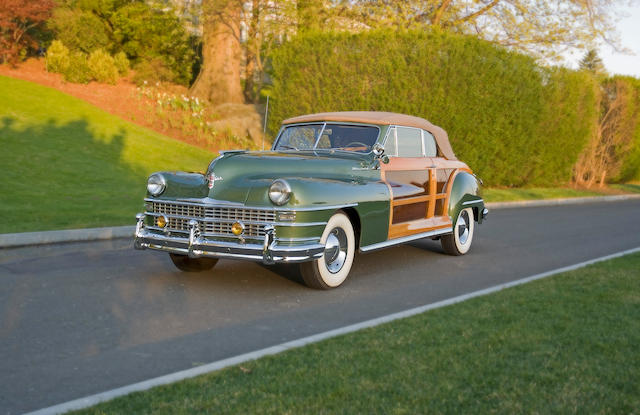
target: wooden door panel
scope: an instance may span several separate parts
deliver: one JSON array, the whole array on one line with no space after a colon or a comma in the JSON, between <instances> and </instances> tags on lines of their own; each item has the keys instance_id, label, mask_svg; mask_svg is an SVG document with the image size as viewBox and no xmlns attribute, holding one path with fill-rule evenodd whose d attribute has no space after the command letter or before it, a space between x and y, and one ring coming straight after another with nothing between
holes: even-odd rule
<instances>
[{"instance_id":1,"label":"wooden door panel","mask_svg":"<svg viewBox=\"0 0 640 415\"><path fill-rule=\"evenodd\" d=\"M438 194L438 181L443 182L444 174L439 175L433 159L424 157L418 158L405 158L395 157L390 159L389 163L381 167L383 180L388 184L392 195L390 211L389 238L395 238L452 226L447 216L442 218L445 194ZM444 183L440 183L440 188L444 188Z\"/></svg>"}]
</instances>

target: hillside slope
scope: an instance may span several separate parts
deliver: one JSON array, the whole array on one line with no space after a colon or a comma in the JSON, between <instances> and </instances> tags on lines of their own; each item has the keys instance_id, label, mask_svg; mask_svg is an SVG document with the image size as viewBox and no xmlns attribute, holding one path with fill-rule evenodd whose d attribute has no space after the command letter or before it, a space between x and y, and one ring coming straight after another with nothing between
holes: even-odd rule
<instances>
[{"instance_id":1,"label":"hillside slope","mask_svg":"<svg viewBox=\"0 0 640 415\"><path fill-rule=\"evenodd\" d=\"M202 149L188 145L118 118L83 101L47 87L24 81L0 76L0 170L3 176L0 182L0 233L133 224L135 213L141 210L147 175L156 170L203 171L215 155Z\"/></svg>"}]
</instances>

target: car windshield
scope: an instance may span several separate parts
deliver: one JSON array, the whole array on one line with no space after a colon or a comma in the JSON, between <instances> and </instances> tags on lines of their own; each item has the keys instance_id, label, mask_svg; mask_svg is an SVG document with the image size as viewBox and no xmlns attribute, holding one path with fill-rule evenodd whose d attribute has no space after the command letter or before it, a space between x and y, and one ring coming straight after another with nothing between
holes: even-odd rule
<instances>
[{"instance_id":1,"label":"car windshield","mask_svg":"<svg viewBox=\"0 0 640 415\"><path fill-rule=\"evenodd\" d=\"M307 124L303 125L295 125L285 127L278 138L274 150L339 150L366 153L370 152L378 137L379 129L373 126L330 124Z\"/></svg>"}]
</instances>

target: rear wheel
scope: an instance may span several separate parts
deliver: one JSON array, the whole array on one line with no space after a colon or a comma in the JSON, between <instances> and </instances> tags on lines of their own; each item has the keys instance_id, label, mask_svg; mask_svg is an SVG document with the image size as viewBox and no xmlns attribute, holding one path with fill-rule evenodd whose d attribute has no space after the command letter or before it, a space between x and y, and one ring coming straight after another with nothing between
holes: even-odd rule
<instances>
[{"instance_id":1,"label":"rear wheel","mask_svg":"<svg viewBox=\"0 0 640 415\"><path fill-rule=\"evenodd\" d=\"M177 254L169 253L170 257L175 266L180 270L186 272L197 272L209 270L215 266L218 261L218 258L190 258L189 256Z\"/></svg>"},{"instance_id":2,"label":"rear wheel","mask_svg":"<svg viewBox=\"0 0 640 415\"><path fill-rule=\"evenodd\" d=\"M325 250L322 257L318 259L300 264L300 273L306 285L312 288L321 289L329 289L339 287L346 279L352 266L355 253L355 236L352 224L347 216L340 212L335 214L330 218L322 235L321 239L321 243L325 245Z\"/></svg>"},{"instance_id":3,"label":"rear wheel","mask_svg":"<svg viewBox=\"0 0 640 415\"><path fill-rule=\"evenodd\" d=\"M452 234L443 235L441 238L441 244L444 251L448 254L457 256L466 254L469 250L473 239L474 231L474 217L472 207L461 210L456 221Z\"/></svg>"}]
</instances>

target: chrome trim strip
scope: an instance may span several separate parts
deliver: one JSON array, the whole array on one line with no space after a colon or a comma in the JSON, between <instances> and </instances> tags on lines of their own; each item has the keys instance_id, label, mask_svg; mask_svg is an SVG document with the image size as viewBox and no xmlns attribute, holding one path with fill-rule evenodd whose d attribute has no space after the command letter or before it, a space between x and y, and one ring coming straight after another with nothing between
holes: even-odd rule
<instances>
[{"instance_id":1,"label":"chrome trim strip","mask_svg":"<svg viewBox=\"0 0 640 415\"><path fill-rule=\"evenodd\" d=\"M241 254L223 253L225 254L217 253L218 254L210 253L205 251L198 254L202 257L223 258L255 261L262 262L263 260L262 256ZM277 256L273 257L273 261L279 263L295 263L304 262L312 259L321 258L322 253L311 258L304 256ZM180 248L172 248L160 245L150 244L142 248L135 248L138 249L150 249L179 254L188 255L188 249Z\"/></svg>"},{"instance_id":2,"label":"chrome trim strip","mask_svg":"<svg viewBox=\"0 0 640 415\"><path fill-rule=\"evenodd\" d=\"M310 207L286 207L258 206L237 205L232 206L242 209L249 209L270 211L283 212L313 211L335 209L350 207L354 207L358 205L358 203L349 203L351 204L333 205L321 205ZM196 199L202 202L184 202L183 199L177 200L161 199L145 198L144 202L153 202L175 204L180 204L201 206L208 207L220 207L224 208L229 206L221 205L217 204L226 202L208 198Z\"/></svg>"},{"instance_id":3,"label":"chrome trim strip","mask_svg":"<svg viewBox=\"0 0 640 415\"><path fill-rule=\"evenodd\" d=\"M484 201L481 197L481 199L472 200L472 201L463 202L462 205L464 206L473 204L482 202L483 204L484 202Z\"/></svg>"},{"instance_id":4,"label":"chrome trim strip","mask_svg":"<svg viewBox=\"0 0 640 415\"><path fill-rule=\"evenodd\" d=\"M362 247L360 247L360 252L368 252L391 246L408 242L429 237L441 235L453 232L453 228L444 229L440 229L418 234L397 238L374 244Z\"/></svg>"},{"instance_id":5,"label":"chrome trim strip","mask_svg":"<svg viewBox=\"0 0 640 415\"><path fill-rule=\"evenodd\" d=\"M146 202L151 202L164 203L184 205L201 206L206 206L228 208L226 207L242 208L247 207L241 203L214 199L208 197L202 198L176 199L162 199L150 198L148 197L143 200ZM272 210L272 207L264 207L260 210Z\"/></svg>"},{"instance_id":6,"label":"chrome trim strip","mask_svg":"<svg viewBox=\"0 0 640 415\"><path fill-rule=\"evenodd\" d=\"M234 202L222 200L213 199L213 198L206 197L204 198L183 198L177 199L171 201L167 200L167 203L186 203L195 205L199 206L204 205L213 205L225 208L228 207L234 207L241 208L245 206L239 202ZM157 199L153 201L162 202L166 200L161 199Z\"/></svg>"},{"instance_id":7,"label":"chrome trim strip","mask_svg":"<svg viewBox=\"0 0 640 415\"><path fill-rule=\"evenodd\" d=\"M145 211L145 215L157 217L160 216L165 216L168 218L190 220L195 220L203 222L218 223L234 223L239 220L233 219L220 219L212 217L194 217L177 215L151 212ZM277 222L255 221L244 220L242 221L245 225L249 224L266 226L264 225L297 227L320 226L326 226L327 222ZM164 228L157 228L160 230L164 230ZM153 227L149 226L147 227L151 228Z\"/></svg>"},{"instance_id":8,"label":"chrome trim strip","mask_svg":"<svg viewBox=\"0 0 640 415\"><path fill-rule=\"evenodd\" d=\"M320 236L316 237L297 237L285 238L277 237L276 240L280 242L280 241L285 242L306 242L308 241L317 242L320 240Z\"/></svg>"},{"instance_id":9,"label":"chrome trim strip","mask_svg":"<svg viewBox=\"0 0 640 415\"><path fill-rule=\"evenodd\" d=\"M293 212L308 211L329 210L333 210L348 207L354 207L358 205L358 203L349 203L351 204L333 205L324 205L311 207L289 208L276 208L277 211L289 211Z\"/></svg>"},{"instance_id":10,"label":"chrome trim strip","mask_svg":"<svg viewBox=\"0 0 640 415\"><path fill-rule=\"evenodd\" d=\"M320 240L320 236L316 237L297 237L287 238L277 237L275 238L276 242L317 242ZM163 233L168 232L172 234L184 234L185 239L189 233L189 230L168 229L155 226L146 225L144 228L150 230ZM201 232L201 236L210 237L228 239L232 241L238 241L239 237L232 234L209 233L205 232ZM242 235L243 239L249 240L262 241L264 237L258 236L250 236ZM178 238L180 236L174 235Z\"/></svg>"}]
</instances>

